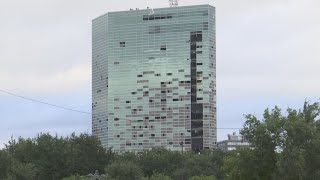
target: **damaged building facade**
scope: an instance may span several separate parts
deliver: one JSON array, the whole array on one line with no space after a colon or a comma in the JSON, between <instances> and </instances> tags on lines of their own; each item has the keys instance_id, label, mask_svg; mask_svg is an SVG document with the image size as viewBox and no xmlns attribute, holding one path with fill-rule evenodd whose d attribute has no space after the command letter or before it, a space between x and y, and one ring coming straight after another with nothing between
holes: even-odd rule
<instances>
[{"instance_id":1,"label":"damaged building facade","mask_svg":"<svg viewBox=\"0 0 320 180\"><path fill-rule=\"evenodd\" d=\"M97 136L105 147L110 147L117 152L134 151L140 151L156 147L163 147L173 150L181 150L181 143L184 150L192 150L196 151L215 148L217 139L216 120L216 55L215 22L215 8L209 5L192 6L137 10L110 12L93 20L92 89L92 129L93 135Z\"/></svg>"}]
</instances>

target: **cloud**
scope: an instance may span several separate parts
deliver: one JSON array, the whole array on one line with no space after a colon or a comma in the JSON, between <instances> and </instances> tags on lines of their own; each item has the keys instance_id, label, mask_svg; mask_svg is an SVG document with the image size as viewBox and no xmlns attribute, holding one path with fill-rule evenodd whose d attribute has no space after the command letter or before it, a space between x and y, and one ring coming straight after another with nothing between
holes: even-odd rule
<instances>
[{"instance_id":1,"label":"cloud","mask_svg":"<svg viewBox=\"0 0 320 180\"><path fill-rule=\"evenodd\" d=\"M91 76L91 65L87 64L80 64L69 68L63 71L58 71L49 75L44 75L37 73L22 73L18 75L14 75L14 77L11 73L0 71L0 83L2 86L2 88L9 88L3 90L11 90L13 91L18 89L20 91L22 90L26 92L41 93L63 93L75 91L81 91L81 88L92 89L90 88Z\"/></svg>"}]
</instances>

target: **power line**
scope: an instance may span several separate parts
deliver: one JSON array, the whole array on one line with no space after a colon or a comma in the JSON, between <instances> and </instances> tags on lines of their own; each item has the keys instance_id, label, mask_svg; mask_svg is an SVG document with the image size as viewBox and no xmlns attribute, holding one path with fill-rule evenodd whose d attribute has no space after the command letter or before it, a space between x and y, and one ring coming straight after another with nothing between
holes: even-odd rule
<instances>
[{"instance_id":1,"label":"power line","mask_svg":"<svg viewBox=\"0 0 320 180\"><path fill-rule=\"evenodd\" d=\"M88 115L92 115L102 117L106 117L106 115L102 114L95 114L79 110L66 107L58 105L57 105L43 101L38 100L31 98L19 95L6 91L0 89L0 93L1 92L5 94L20 98L26 100L33 102L42 104L58 108L71 111ZM233 129L236 130L243 129L241 128L232 128L225 127L223 128L217 128L215 129L225 130L229 130ZM120 118L118 119L127 120L132 120L130 119Z\"/></svg>"},{"instance_id":2,"label":"power line","mask_svg":"<svg viewBox=\"0 0 320 180\"><path fill-rule=\"evenodd\" d=\"M51 106L62 109L71 111L84 114L91 115L93 114L88 112L87 112L74 109L65 107L63 106L53 104L42 101L37 100L23 96L19 95L6 91L0 89L0 92L13 96L24 99L30 101Z\"/></svg>"}]
</instances>

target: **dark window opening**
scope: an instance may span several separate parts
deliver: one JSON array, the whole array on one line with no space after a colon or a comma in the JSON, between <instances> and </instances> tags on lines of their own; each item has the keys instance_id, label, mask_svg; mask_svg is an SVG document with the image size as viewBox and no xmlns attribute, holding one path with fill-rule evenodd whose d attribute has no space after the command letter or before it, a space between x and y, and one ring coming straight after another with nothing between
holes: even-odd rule
<instances>
[{"instance_id":1,"label":"dark window opening","mask_svg":"<svg viewBox=\"0 0 320 180\"><path fill-rule=\"evenodd\" d=\"M131 101L126 101L126 103L131 103Z\"/></svg>"},{"instance_id":2,"label":"dark window opening","mask_svg":"<svg viewBox=\"0 0 320 180\"><path fill-rule=\"evenodd\" d=\"M120 47L126 47L125 44L125 42L120 42Z\"/></svg>"},{"instance_id":3,"label":"dark window opening","mask_svg":"<svg viewBox=\"0 0 320 180\"><path fill-rule=\"evenodd\" d=\"M143 75L137 75L137 77L143 77Z\"/></svg>"},{"instance_id":4,"label":"dark window opening","mask_svg":"<svg viewBox=\"0 0 320 180\"><path fill-rule=\"evenodd\" d=\"M161 50L162 51L166 50L166 45L161 45L160 51Z\"/></svg>"},{"instance_id":5,"label":"dark window opening","mask_svg":"<svg viewBox=\"0 0 320 180\"><path fill-rule=\"evenodd\" d=\"M167 73L167 76L171 76L173 74L171 73Z\"/></svg>"},{"instance_id":6,"label":"dark window opening","mask_svg":"<svg viewBox=\"0 0 320 180\"><path fill-rule=\"evenodd\" d=\"M140 134L139 137L143 137L143 134Z\"/></svg>"},{"instance_id":7,"label":"dark window opening","mask_svg":"<svg viewBox=\"0 0 320 180\"><path fill-rule=\"evenodd\" d=\"M151 137L155 137L155 134L151 134Z\"/></svg>"},{"instance_id":8,"label":"dark window opening","mask_svg":"<svg viewBox=\"0 0 320 180\"><path fill-rule=\"evenodd\" d=\"M114 118L114 121L119 121L119 118Z\"/></svg>"},{"instance_id":9,"label":"dark window opening","mask_svg":"<svg viewBox=\"0 0 320 180\"><path fill-rule=\"evenodd\" d=\"M161 102L165 102L167 100L165 99L161 99Z\"/></svg>"}]
</instances>

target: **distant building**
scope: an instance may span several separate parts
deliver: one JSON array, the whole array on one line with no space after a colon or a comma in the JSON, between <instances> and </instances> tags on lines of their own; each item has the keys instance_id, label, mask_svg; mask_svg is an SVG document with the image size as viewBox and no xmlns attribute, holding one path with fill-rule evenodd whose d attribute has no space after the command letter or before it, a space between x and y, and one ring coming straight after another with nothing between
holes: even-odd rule
<instances>
[{"instance_id":1,"label":"distant building","mask_svg":"<svg viewBox=\"0 0 320 180\"><path fill-rule=\"evenodd\" d=\"M118 152L146 150L155 147L163 147L173 150L180 150L180 149L197 151L216 148L216 70L215 7L208 5L197 5L193 6L178 7L110 12L93 20L92 102L92 129L93 135L97 136L105 147L111 147Z\"/></svg>"},{"instance_id":2,"label":"distant building","mask_svg":"<svg viewBox=\"0 0 320 180\"><path fill-rule=\"evenodd\" d=\"M217 147L222 150L225 151L230 151L234 150L238 147L249 147L250 145L250 143L244 139L245 138L241 135L238 135L234 132L232 135L228 134L228 140L221 141L217 143Z\"/></svg>"}]
</instances>

